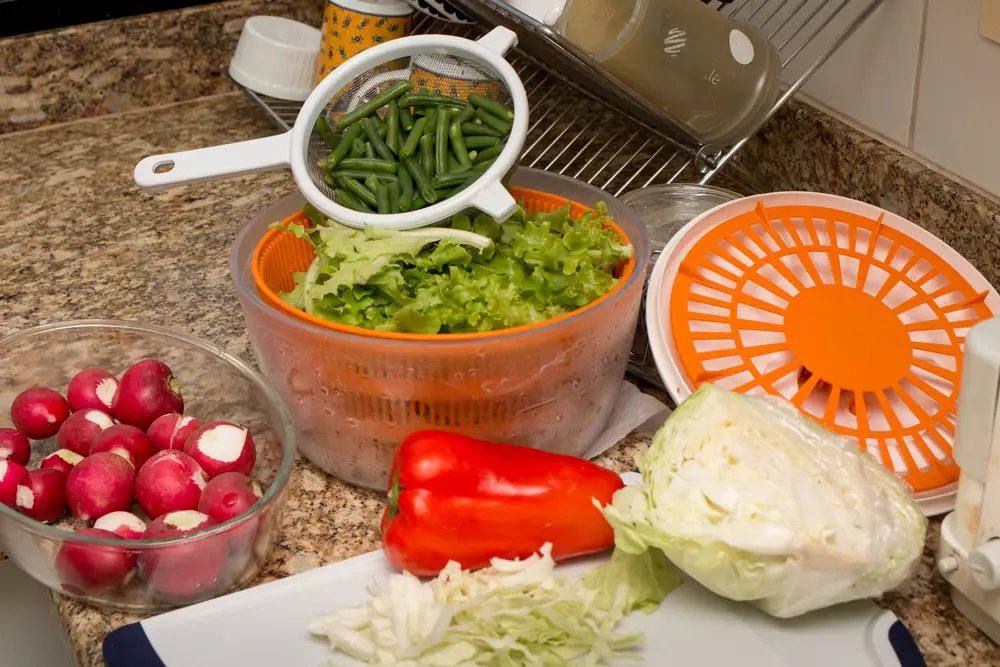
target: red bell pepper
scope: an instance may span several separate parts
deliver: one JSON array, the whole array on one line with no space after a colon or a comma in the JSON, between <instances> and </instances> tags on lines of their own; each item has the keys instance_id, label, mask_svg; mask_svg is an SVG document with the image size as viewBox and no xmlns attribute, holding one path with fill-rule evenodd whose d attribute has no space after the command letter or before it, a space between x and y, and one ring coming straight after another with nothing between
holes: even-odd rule
<instances>
[{"instance_id":1,"label":"red bell pepper","mask_svg":"<svg viewBox=\"0 0 1000 667\"><path fill-rule=\"evenodd\" d=\"M586 460L513 445L491 443L456 434L439 431L422 431L407 437L396 452L390 477L389 502L382 520L383 549L395 568L420 576L436 576L451 559L470 570L489 566L491 558L526 558L548 542L552 543L552 557L559 560L601 551L613 546L613 531L593 501L605 506L623 485L620 476Z\"/></svg>"}]
</instances>

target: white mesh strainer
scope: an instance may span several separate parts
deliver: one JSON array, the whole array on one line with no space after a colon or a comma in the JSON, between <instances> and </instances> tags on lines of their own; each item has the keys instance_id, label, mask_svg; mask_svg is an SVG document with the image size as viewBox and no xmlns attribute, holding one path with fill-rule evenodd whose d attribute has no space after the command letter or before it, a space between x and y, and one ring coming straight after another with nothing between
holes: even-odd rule
<instances>
[{"instance_id":1,"label":"white mesh strainer","mask_svg":"<svg viewBox=\"0 0 1000 667\"><path fill-rule=\"evenodd\" d=\"M424 35L401 38L370 48L338 67L315 88L303 105L291 130L281 135L214 147L148 157L137 164L133 179L146 192L156 192L183 185L290 167L296 183L308 201L330 218L356 228L368 226L399 230L428 226L473 208L503 221L515 211L517 204L500 181L514 166L526 138L528 123L528 99L519 77L502 55L518 42L515 33L499 26L477 41L446 35ZM355 211L335 203L333 187L324 182L324 171L316 164L331 151L314 128L321 113L331 122L377 95L384 88L409 76L412 57L434 53L436 63L450 63L451 70L435 72L443 78L466 78L470 70L499 84L483 94L513 109L512 128L503 151L476 182L453 196L418 210L395 214L379 214Z\"/></svg>"}]
</instances>

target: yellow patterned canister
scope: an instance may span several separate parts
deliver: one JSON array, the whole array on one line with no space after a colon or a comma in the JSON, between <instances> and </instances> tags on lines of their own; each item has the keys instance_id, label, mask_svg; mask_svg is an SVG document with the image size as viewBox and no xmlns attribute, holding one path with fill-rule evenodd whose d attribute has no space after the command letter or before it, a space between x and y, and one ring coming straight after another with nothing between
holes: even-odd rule
<instances>
[{"instance_id":1,"label":"yellow patterned canister","mask_svg":"<svg viewBox=\"0 0 1000 667\"><path fill-rule=\"evenodd\" d=\"M336 67L367 48L410 34L412 8L401 0L329 0L326 6L322 31L321 49L318 55L315 80L317 84Z\"/></svg>"},{"instance_id":2,"label":"yellow patterned canister","mask_svg":"<svg viewBox=\"0 0 1000 667\"><path fill-rule=\"evenodd\" d=\"M411 80L416 90L426 88L430 91L466 100L468 95L474 93L494 99L498 98L504 89L499 78L494 74L478 67L469 61L461 60L449 55L425 53L414 56L411 61L412 69Z\"/></svg>"}]
</instances>

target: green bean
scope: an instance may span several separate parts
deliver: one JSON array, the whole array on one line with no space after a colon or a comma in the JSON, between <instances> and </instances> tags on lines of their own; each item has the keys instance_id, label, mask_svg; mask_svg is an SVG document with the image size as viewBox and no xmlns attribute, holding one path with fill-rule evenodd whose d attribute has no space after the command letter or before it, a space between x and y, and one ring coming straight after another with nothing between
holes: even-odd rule
<instances>
[{"instance_id":1,"label":"green bean","mask_svg":"<svg viewBox=\"0 0 1000 667\"><path fill-rule=\"evenodd\" d=\"M499 132L503 135L509 134L512 128L512 124L485 111L480 111L478 116L483 122L484 126L487 126Z\"/></svg>"},{"instance_id":2,"label":"green bean","mask_svg":"<svg viewBox=\"0 0 1000 667\"><path fill-rule=\"evenodd\" d=\"M340 139L330 127L326 119L322 114L316 119L315 126L315 130L327 144L331 149L335 149L339 145Z\"/></svg>"},{"instance_id":3,"label":"green bean","mask_svg":"<svg viewBox=\"0 0 1000 667\"><path fill-rule=\"evenodd\" d=\"M514 114L512 110L495 101L474 93L468 96L468 102L472 105L497 117L502 120L504 119L509 120L514 118Z\"/></svg>"},{"instance_id":4,"label":"green bean","mask_svg":"<svg viewBox=\"0 0 1000 667\"><path fill-rule=\"evenodd\" d=\"M352 143L350 154L352 158L363 158L365 155L365 148L366 142L365 142L359 138L355 138Z\"/></svg>"},{"instance_id":5,"label":"green bean","mask_svg":"<svg viewBox=\"0 0 1000 667\"><path fill-rule=\"evenodd\" d=\"M399 122L402 130L408 132L413 127L415 120L408 107L399 107L397 103L399 110Z\"/></svg>"},{"instance_id":6,"label":"green bean","mask_svg":"<svg viewBox=\"0 0 1000 667\"><path fill-rule=\"evenodd\" d=\"M475 108L472 106L467 104L452 117L452 123L462 124L468 122L474 118L476 114Z\"/></svg>"},{"instance_id":7,"label":"green bean","mask_svg":"<svg viewBox=\"0 0 1000 667\"><path fill-rule=\"evenodd\" d=\"M423 168L425 172L429 174L433 172L434 163L433 139L429 134L424 134L419 141L420 147L420 164ZM410 175L413 175L412 170Z\"/></svg>"},{"instance_id":8,"label":"green bean","mask_svg":"<svg viewBox=\"0 0 1000 667\"><path fill-rule=\"evenodd\" d=\"M397 174L399 166L398 163L379 159L355 158L348 158L339 163L341 169L370 171Z\"/></svg>"},{"instance_id":9,"label":"green bean","mask_svg":"<svg viewBox=\"0 0 1000 667\"><path fill-rule=\"evenodd\" d=\"M425 115L426 123L423 132L426 135L431 135L435 133L438 113L437 109L432 109L432 113ZM447 110L442 113L448 114Z\"/></svg>"},{"instance_id":10,"label":"green bean","mask_svg":"<svg viewBox=\"0 0 1000 667\"><path fill-rule=\"evenodd\" d=\"M461 129L461 123L458 122L458 117L449 125L449 136L452 149L459 163L463 167L467 167L471 166L472 162L467 149ZM462 112L457 115L460 117Z\"/></svg>"},{"instance_id":11,"label":"green bean","mask_svg":"<svg viewBox=\"0 0 1000 667\"><path fill-rule=\"evenodd\" d=\"M476 123L462 123L461 128L464 135L479 136L502 137L501 133L488 127L486 127Z\"/></svg>"},{"instance_id":12,"label":"green bean","mask_svg":"<svg viewBox=\"0 0 1000 667\"><path fill-rule=\"evenodd\" d=\"M399 105L408 107L421 106L437 106L454 105L462 108L466 103L459 99L435 93L421 93L410 93L402 96L398 101Z\"/></svg>"},{"instance_id":13,"label":"green bean","mask_svg":"<svg viewBox=\"0 0 1000 667\"><path fill-rule=\"evenodd\" d=\"M367 188L373 192L377 192L377 190L381 182L377 175L373 173L364 178L364 184Z\"/></svg>"},{"instance_id":14,"label":"green bean","mask_svg":"<svg viewBox=\"0 0 1000 667\"><path fill-rule=\"evenodd\" d=\"M494 146L500 144L500 138L489 136L470 136L468 137L464 137L466 147L469 149L478 148L484 148Z\"/></svg>"},{"instance_id":15,"label":"green bean","mask_svg":"<svg viewBox=\"0 0 1000 667\"><path fill-rule=\"evenodd\" d=\"M333 169L339 161L346 157L353 147L353 143L360 135L363 130L359 125L354 125L346 131L338 145L326 160L326 168L329 170Z\"/></svg>"},{"instance_id":16,"label":"green bean","mask_svg":"<svg viewBox=\"0 0 1000 667\"><path fill-rule=\"evenodd\" d=\"M423 133L424 128L427 123L427 119L423 117L418 119L414 122L410 131L399 152L399 157L411 157L415 154L419 144L419 140Z\"/></svg>"},{"instance_id":17,"label":"green bean","mask_svg":"<svg viewBox=\"0 0 1000 667\"><path fill-rule=\"evenodd\" d=\"M411 207L413 199L413 182L410 173L406 167L402 166L398 172L400 187L400 196L399 207L401 211L408 211Z\"/></svg>"},{"instance_id":18,"label":"green bean","mask_svg":"<svg viewBox=\"0 0 1000 667\"><path fill-rule=\"evenodd\" d=\"M379 178L388 182L394 180L398 180L398 176L395 174L374 172L369 170L344 169L342 170L336 170L330 173L335 178L353 178L357 180L363 180L369 177Z\"/></svg>"},{"instance_id":19,"label":"green bean","mask_svg":"<svg viewBox=\"0 0 1000 667\"><path fill-rule=\"evenodd\" d=\"M361 147L361 153L359 157L367 159L374 159L374 152L371 146L370 142L362 141L360 145Z\"/></svg>"},{"instance_id":20,"label":"green bean","mask_svg":"<svg viewBox=\"0 0 1000 667\"><path fill-rule=\"evenodd\" d=\"M377 203L375 192L353 178L343 177L335 178L338 188L348 192L359 200L371 206L375 206Z\"/></svg>"},{"instance_id":21,"label":"green bean","mask_svg":"<svg viewBox=\"0 0 1000 667\"><path fill-rule=\"evenodd\" d=\"M412 84L408 81L402 81L395 84L367 102L358 106L358 107L338 119L337 124L341 129L353 123L369 116L385 105L390 101L398 98L412 89Z\"/></svg>"},{"instance_id":22,"label":"green bean","mask_svg":"<svg viewBox=\"0 0 1000 667\"><path fill-rule=\"evenodd\" d=\"M395 100L388 102L388 108L385 122L387 129L385 143L391 152L398 154L399 150L399 139L400 129L399 116L400 110Z\"/></svg>"},{"instance_id":23,"label":"green bean","mask_svg":"<svg viewBox=\"0 0 1000 667\"><path fill-rule=\"evenodd\" d=\"M475 162L477 164L490 159L495 158L501 154L504 148L502 145L498 145L483 149L477 156Z\"/></svg>"},{"instance_id":24,"label":"green bean","mask_svg":"<svg viewBox=\"0 0 1000 667\"><path fill-rule=\"evenodd\" d=\"M388 184L388 192L390 212L393 213L400 213L400 205L401 189L399 181L393 181Z\"/></svg>"},{"instance_id":25,"label":"green bean","mask_svg":"<svg viewBox=\"0 0 1000 667\"><path fill-rule=\"evenodd\" d=\"M449 151L448 156L448 166L447 173L455 171L460 171L464 169L457 159Z\"/></svg>"},{"instance_id":26,"label":"green bean","mask_svg":"<svg viewBox=\"0 0 1000 667\"><path fill-rule=\"evenodd\" d=\"M477 170L472 170L467 178L460 184L456 187L448 191L446 197L450 198L468 187L478 179L483 173Z\"/></svg>"},{"instance_id":27,"label":"green bean","mask_svg":"<svg viewBox=\"0 0 1000 667\"><path fill-rule=\"evenodd\" d=\"M477 150L472 150L467 154L469 154L469 158L474 161L475 157L479 154Z\"/></svg>"},{"instance_id":28,"label":"green bean","mask_svg":"<svg viewBox=\"0 0 1000 667\"><path fill-rule=\"evenodd\" d=\"M375 123L377 127L379 136L384 140L386 136L387 128L386 124L377 113L371 116Z\"/></svg>"},{"instance_id":29,"label":"green bean","mask_svg":"<svg viewBox=\"0 0 1000 667\"><path fill-rule=\"evenodd\" d=\"M394 156L387 146L378 132L377 121L374 120L375 117L370 117L365 119L364 123L365 133L375 152L383 159L391 162L395 160Z\"/></svg>"},{"instance_id":30,"label":"green bean","mask_svg":"<svg viewBox=\"0 0 1000 667\"><path fill-rule=\"evenodd\" d=\"M426 206L426 204L421 197L417 196L413 201L411 206L411 210L417 210Z\"/></svg>"},{"instance_id":31,"label":"green bean","mask_svg":"<svg viewBox=\"0 0 1000 667\"><path fill-rule=\"evenodd\" d=\"M455 171L447 173L443 175L435 175L431 180L432 186L437 189L444 188L450 188L460 184L472 176L478 177L482 173L468 170L462 171Z\"/></svg>"},{"instance_id":32,"label":"green bean","mask_svg":"<svg viewBox=\"0 0 1000 667\"><path fill-rule=\"evenodd\" d=\"M335 199L338 204L357 211L366 212L371 212L371 209L364 203L356 199L348 192L342 189L335 189Z\"/></svg>"},{"instance_id":33,"label":"green bean","mask_svg":"<svg viewBox=\"0 0 1000 667\"><path fill-rule=\"evenodd\" d=\"M391 212L388 189L388 186L384 184L379 184L376 191L377 201L377 212L380 214L387 214Z\"/></svg>"},{"instance_id":34,"label":"green bean","mask_svg":"<svg viewBox=\"0 0 1000 667\"><path fill-rule=\"evenodd\" d=\"M435 173L439 175L448 172L448 143L449 115L446 111L442 111L437 115L434 149L434 157ZM425 195L425 200L431 201Z\"/></svg>"},{"instance_id":35,"label":"green bean","mask_svg":"<svg viewBox=\"0 0 1000 667\"><path fill-rule=\"evenodd\" d=\"M437 200L437 196L430 182L428 174L418 162L412 158L403 158L403 163L412 176L421 197L427 202L433 205Z\"/></svg>"},{"instance_id":36,"label":"green bean","mask_svg":"<svg viewBox=\"0 0 1000 667\"><path fill-rule=\"evenodd\" d=\"M472 170L481 173L485 172L496 160L497 158L494 157L481 162L475 164Z\"/></svg>"}]
</instances>

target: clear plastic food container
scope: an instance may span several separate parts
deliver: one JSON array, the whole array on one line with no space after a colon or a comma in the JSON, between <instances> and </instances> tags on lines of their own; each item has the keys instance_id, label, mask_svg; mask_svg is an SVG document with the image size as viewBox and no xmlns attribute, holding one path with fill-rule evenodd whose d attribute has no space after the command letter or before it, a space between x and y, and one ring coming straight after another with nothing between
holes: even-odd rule
<instances>
[{"instance_id":1,"label":"clear plastic food container","mask_svg":"<svg viewBox=\"0 0 1000 667\"><path fill-rule=\"evenodd\" d=\"M231 270L253 347L263 373L280 392L292 414L299 451L320 468L348 482L384 490L394 450L406 435L421 429L443 429L490 440L519 444L571 455L581 455L601 433L617 400L636 326L649 259L649 243L642 224L628 208L607 193L572 179L532 169L517 169L511 185L549 193L591 205L604 200L613 219L635 246L636 268L608 297L563 319L525 331L466 338L445 336L433 341L388 340L315 326L266 305L257 292L250 264L253 252L270 225L300 211L305 199L296 194L282 199L251 220L240 233L231 252Z\"/></svg>"}]
</instances>

